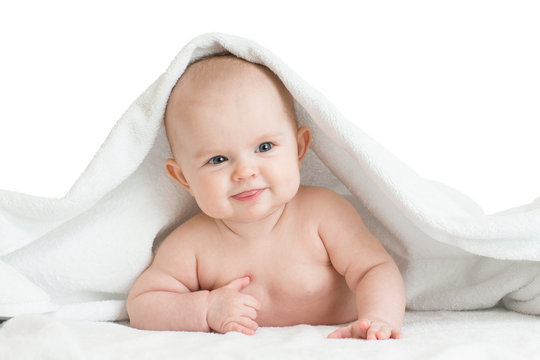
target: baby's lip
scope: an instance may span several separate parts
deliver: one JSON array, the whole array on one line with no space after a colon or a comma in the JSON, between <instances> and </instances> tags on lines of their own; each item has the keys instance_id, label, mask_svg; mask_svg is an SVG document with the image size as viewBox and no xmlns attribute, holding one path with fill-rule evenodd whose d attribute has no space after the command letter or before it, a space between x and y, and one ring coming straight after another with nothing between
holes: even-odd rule
<instances>
[{"instance_id":1,"label":"baby's lip","mask_svg":"<svg viewBox=\"0 0 540 360\"><path fill-rule=\"evenodd\" d=\"M249 201L257 199L262 193L265 189L266 188L262 188L258 189L254 189L241 192L232 196L232 198L233 198L240 201Z\"/></svg>"}]
</instances>

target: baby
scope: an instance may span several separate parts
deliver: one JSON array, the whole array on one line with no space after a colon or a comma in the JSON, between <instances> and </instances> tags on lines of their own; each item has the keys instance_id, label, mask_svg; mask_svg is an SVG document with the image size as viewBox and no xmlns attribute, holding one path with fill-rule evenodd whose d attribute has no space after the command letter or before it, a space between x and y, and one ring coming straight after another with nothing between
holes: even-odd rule
<instances>
[{"instance_id":1,"label":"baby","mask_svg":"<svg viewBox=\"0 0 540 360\"><path fill-rule=\"evenodd\" d=\"M405 292L402 278L396 265L374 235L370 233L351 204L341 196L327 189L300 185L300 168L311 140L310 129L297 126L292 96L274 73L267 68L230 55L207 57L189 66L171 93L165 115L165 124L174 159L168 159L165 164L168 174L193 196L202 212L175 229L161 244L151 265L140 275L130 292L127 303L131 326L142 329L228 332L233 331L251 335L261 326L286 326L298 324L349 324L330 333L328 338L354 338L377 339L400 338L405 306Z\"/></svg>"}]
</instances>

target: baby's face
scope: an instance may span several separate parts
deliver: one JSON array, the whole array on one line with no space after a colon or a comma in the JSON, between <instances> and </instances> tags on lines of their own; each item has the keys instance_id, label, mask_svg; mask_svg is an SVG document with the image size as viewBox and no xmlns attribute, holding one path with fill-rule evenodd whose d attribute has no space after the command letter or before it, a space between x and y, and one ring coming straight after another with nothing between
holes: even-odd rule
<instances>
[{"instance_id":1,"label":"baby's face","mask_svg":"<svg viewBox=\"0 0 540 360\"><path fill-rule=\"evenodd\" d=\"M249 72L242 74L229 73L220 78L213 78L209 81L197 79L188 84L172 96L167 111L175 125L169 136L175 139L171 142L176 159L167 161L167 171L194 196L201 210L213 218L244 221L262 218L277 210L296 195L300 181L300 164L309 144L309 132L306 128L296 129L296 124L287 111L283 99L272 82L261 76L255 76Z\"/></svg>"}]
</instances>

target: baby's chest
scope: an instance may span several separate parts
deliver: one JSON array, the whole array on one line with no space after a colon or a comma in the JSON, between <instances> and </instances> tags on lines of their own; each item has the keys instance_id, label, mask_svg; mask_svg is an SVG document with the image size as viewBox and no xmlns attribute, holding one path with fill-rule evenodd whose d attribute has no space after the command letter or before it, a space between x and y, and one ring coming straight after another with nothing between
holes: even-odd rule
<instances>
[{"instance_id":1,"label":"baby's chest","mask_svg":"<svg viewBox=\"0 0 540 360\"><path fill-rule=\"evenodd\" d=\"M201 288L211 290L225 285L235 279L249 275L252 280L250 286L253 290L268 291L275 293L284 292L292 293L297 292L303 294L316 292L336 274L330 262L324 246L319 238L294 238L285 239L269 239L276 242L269 241L247 245L235 244L228 246L220 246L199 261L199 279Z\"/></svg>"}]
</instances>

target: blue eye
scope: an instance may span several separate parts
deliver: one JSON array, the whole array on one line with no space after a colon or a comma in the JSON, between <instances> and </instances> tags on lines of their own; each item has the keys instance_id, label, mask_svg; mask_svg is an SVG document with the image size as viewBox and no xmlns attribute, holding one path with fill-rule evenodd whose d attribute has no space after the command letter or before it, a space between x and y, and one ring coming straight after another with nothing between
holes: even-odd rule
<instances>
[{"instance_id":1,"label":"blue eye","mask_svg":"<svg viewBox=\"0 0 540 360\"><path fill-rule=\"evenodd\" d=\"M265 143L261 143L258 147L257 152L266 152L270 150L273 146L274 145L270 142L263 142Z\"/></svg>"},{"instance_id":2,"label":"blue eye","mask_svg":"<svg viewBox=\"0 0 540 360\"><path fill-rule=\"evenodd\" d=\"M217 155L219 156L212 157L208 162L210 164L220 164L228 160L227 158L221 155Z\"/></svg>"}]
</instances>

